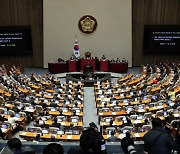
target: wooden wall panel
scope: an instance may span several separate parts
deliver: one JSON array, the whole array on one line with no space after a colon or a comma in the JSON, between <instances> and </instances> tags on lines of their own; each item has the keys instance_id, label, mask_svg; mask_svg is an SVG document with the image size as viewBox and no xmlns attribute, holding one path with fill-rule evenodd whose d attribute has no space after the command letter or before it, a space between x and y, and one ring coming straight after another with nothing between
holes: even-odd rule
<instances>
[{"instance_id":1,"label":"wooden wall panel","mask_svg":"<svg viewBox=\"0 0 180 154\"><path fill-rule=\"evenodd\" d=\"M146 24L153 25L159 24L180 25L180 0L132 0L132 5L133 27L132 50L133 66L139 66L144 63L152 63L160 61L168 61L166 60L173 61L180 61L180 55L144 55L142 54L143 50L143 35L144 25Z\"/></svg>"},{"instance_id":2,"label":"wooden wall panel","mask_svg":"<svg viewBox=\"0 0 180 154\"><path fill-rule=\"evenodd\" d=\"M33 54L33 56L25 56L7 57L1 56L0 59L0 63L9 63L21 64L25 66L43 67L43 13L42 15L43 9L42 11L43 4L43 0L0 0L0 25L3 26L31 26L32 34Z\"/></svg>"}]
</instances>

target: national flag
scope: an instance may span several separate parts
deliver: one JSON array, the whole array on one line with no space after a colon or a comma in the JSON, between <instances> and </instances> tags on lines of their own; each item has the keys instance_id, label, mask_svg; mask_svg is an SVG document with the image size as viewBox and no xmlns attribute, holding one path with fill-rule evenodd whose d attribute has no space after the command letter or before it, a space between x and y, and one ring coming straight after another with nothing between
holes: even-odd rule
<instances>
[{"instance_id":1,"label":"national flag","mask_svg":"<svg viewBox=\"0 0 180 154\"><path fill-rule=\"evenodd\" d=\"M80 55L79 47L77 39L75 42L74 49L74 55L77 59L78 57L79 59Z\"/></svg>"}]
</instances>

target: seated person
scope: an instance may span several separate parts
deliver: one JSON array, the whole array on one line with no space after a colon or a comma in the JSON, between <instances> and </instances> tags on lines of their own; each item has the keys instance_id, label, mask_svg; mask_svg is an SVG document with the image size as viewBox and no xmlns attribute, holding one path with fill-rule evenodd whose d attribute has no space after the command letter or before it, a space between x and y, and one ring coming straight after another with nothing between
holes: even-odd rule
<instances>
[{"instance_id":1,"label":"seated person","mask_svg":"<svg viewBox=\"0 0 180 154\"><path fill-rule=\"evenodd\" d=\"M110 142L116 142L120 140L115 136L115 131L111 131L111 135L107 140Z\"/></svg>"},{"instance_id":2,"label":"seated person","mask_svg":"<svg viewBox=\"0 0 180 154\"><path fill-rule=\"evenodd\" d=\"M0 114L0 122L3 121L7 120L6 119L4 115Z\"/></svg>"},{"instance_id":3,"label":"seated person","mask_svg":"<svg viewBox=\"0 0 180 154\"><path fill-rule=\"evenodd\" d=\"M0 127L0 137L1 139L5 139L6 136L2 131Z\"/></svg>"},{"instance_id":4,"label":"seated person","mask_svg":"<svg viewBox=\"0 0 180 154\"><path fill-rule=\"evenodd\" d=\"M170 93L169 91L168 95L170 98L170 100L174 101L176 97L176 92L175 94L174 88L170 88Z\"/></svg>"},{"instance_id":5,"label":"seated person","mask_svg":"<svg viewBox=\"0 0 180 154\"><path fill-rule=\"evenodd\" d=\"M96 127L98 127L93 123L89 123L90 127L87 128L87 130L84 130L83 133L80 138L80 148L76 149L70 148L70 151L69 149L68 154L107 154L105 145L104 140L100 132L99 133Z\"/></svg>"},{"instance_id":6,"label":"seated person","mask_svg":"<svg viewBox=\"0 0 180 154\"><path fill-rule=\"evenodd\" d=\"M40 119L36 119L35 121L34 119L33 125L37 127L44 127L45 125L44 121L43 121Z\"/></svg>"},{"instance_id":7,"label":"seated person","mask_svg":"<svg viewBox=\"0 0 180 154\"><path fill-rule=\"evenodd\" d=\"M59 123L57 123L57 118L54 118L54 122L52 123L52 127L56 127L60 128L61 124Z\"/></svg>"},{"instance_id":8,"label":"seated person","mask_svg":"<svg viewBox=\"0 0 180 154\"><path fill-rule=\"evenodd\" d=\"M16 122L16 118L12 113L8 119L8 121L11 125L13 130L14 129L15 129L17 125Z\"/></svg>"},{"instance_id":9,"label":"seated person","mask_svg":"<svg viewBox=\"0 0 180 154\"><path fill-rule=\"evenodd\" d=\"M102 57L102 60L106 60L106 58L104 54Z\"/></svg>"}]
</instances>

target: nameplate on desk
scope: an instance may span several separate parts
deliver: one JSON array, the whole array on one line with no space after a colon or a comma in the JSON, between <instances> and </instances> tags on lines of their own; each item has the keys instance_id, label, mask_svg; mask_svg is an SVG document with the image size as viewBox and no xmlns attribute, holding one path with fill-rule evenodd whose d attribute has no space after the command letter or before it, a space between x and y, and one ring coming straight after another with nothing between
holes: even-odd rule
<instances>
[{"instance_id":1,"label":"nameplate on desk","mask_svg":"<svg viewBox=\"0 0 180 154\"><path fill-rule=\"evenodd\" d=\"M99 115L103 115L103 113L99 113Z\"/></svg>"}]
</instances>

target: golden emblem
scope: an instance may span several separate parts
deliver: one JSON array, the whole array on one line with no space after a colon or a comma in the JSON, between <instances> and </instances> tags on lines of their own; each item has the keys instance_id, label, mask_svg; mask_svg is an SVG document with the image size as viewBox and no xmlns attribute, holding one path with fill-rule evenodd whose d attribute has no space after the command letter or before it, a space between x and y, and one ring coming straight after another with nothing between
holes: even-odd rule
<instances>
[{"instance_id":1,"label":"golden emblem","mask_svg":"<svg viewBox=\"0 0 180 154\"><path fill-rule=\"evenodd\" d=\"M97 26L97 22L95 18L91 16L87 15L85 16L83 16L79 21L78 26L79 24L79 29L84 33L89 34L95 31Z\"/></svg>"}]
</instances>

